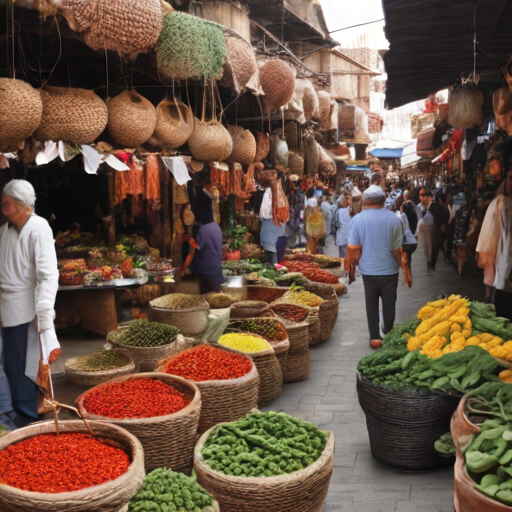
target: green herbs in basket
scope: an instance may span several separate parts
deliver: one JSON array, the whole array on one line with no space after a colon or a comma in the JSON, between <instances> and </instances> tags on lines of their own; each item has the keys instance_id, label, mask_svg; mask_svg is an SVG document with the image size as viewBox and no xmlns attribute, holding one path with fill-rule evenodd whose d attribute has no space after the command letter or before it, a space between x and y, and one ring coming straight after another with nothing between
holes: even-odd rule
<instances>
[{"instance_id":1,"label":"green herbs in basket","mask_svg":"<svg viewBox=\"0 0 512 512\"><path fill-rule=\"evenodd\" d=\"M129 364L130 364L130 358L118 352L107 350L99 351L78 357L72 361L68 361L67 366L74 370L86 372L90 372L105 371L120 368Z\"/></svg>"},{"instance_id":2,"label":"green herbs in basket","mask_svg":"<svg viewBox=\"0 0 512 512\"><path fill-rule=\"evenodd\" d=\"M287 474L302 470L317 461L325 448L328 436L310 423L283 413L268 412L252 414L236 422L218 425L209 436L202 450L202 456L211 469L229 475L245 477L269 477Z\"/></svg>"},{"instance_id":3,"label":"green herbs in basket","mask_svg":"<svg viewBox=\"0 0 512 512\"><path fill-rule=\"evenodd\" d=\"M158 347L172 343L176 338L179 333L179 329L173 326L155 322L151 322L144 320L135 320L130 323L128 328L115 331L109 339L115 343L120 345L136 347Z\"/></svg>"},{"instance_id":4,"label":"green herbs in basket","mask_svg":"<svg viewBox=\"0 0 512 512\"><path fill-rule=\"evenodd\" d=\"M214 501L212 495L199 485L194 478L187 477L183 474L174 472L169 469L156 469L147 475L144 480L142 488L138 492L131 500L129 506L129 512L175 512L179 511L184 512L215 512Z\"/></svg>"},{"instance_id":5,"label":"green herbs in basket","mask_svg":"<svg viewBox=\"0 0 512 512\"><path fill-rule=\"evenodd\" d=\"M172 12L164 18L162 30L156 48L158 67L163 74L169 77L179 79L198 79L215 80L221 78L223 73L223 66L227 57L227 51L222 26L203 19L180 12Z\"/></svg>"},{"instance_id":6,"label":"green herbs in basket","mask_svg":"<svg viewBox=\"0 0 512 512\"><path fill-rule=\"evenodd\" d=\"M180 310L191 309L202 305L205 303L205 299L199 295L195 295L179 293L165 295L153 300L150 304L154 307L162 309L167 309Z\"/></svg>"}]
</instances>

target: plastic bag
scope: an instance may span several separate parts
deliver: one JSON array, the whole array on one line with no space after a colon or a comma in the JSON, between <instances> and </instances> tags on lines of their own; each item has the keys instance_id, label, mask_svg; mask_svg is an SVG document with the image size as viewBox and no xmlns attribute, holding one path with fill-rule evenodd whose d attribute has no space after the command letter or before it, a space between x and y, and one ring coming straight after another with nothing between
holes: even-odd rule
<instances>
[{"instance_id":1,"label":"plastic bag","mask_svg":"<svg viewBox=\"0 0 512 512\"><path fill-rule=\"evenodd\" d=\"M290 212L289 203L283 188L281 180L278 180L276 184L272 188L272 195L273 201L272 210L274 222L276 226L287 223L290 217Z\"/></svg>"}]
</instances>

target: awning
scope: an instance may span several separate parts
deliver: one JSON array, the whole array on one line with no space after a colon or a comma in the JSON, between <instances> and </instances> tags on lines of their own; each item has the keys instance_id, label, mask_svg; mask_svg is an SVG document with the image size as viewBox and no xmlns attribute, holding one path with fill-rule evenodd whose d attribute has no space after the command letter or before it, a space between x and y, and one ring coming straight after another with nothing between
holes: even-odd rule
<instances>
[{"instance_id":1,"label":"awning","mask_svg":"<svg viewBox=\"0 0 512 512\"><path fill-rule=\"evenodd\" d=\"M500 0L452 0L448 2L444 0L417 1L403 0L382 0L386 23L386 36L390 43L390 49L384 56L387 75L386 94L388 108L392 109L408 103L426 98L428 95L453 85L462 72L467 77L473 70L473 52L474 6L476 3L477 61L477 74L486 71L496 72L500 66L506 66L512 52L512 40L510 26L512 15L512 2Z\"/></svg>"}]
</instances>

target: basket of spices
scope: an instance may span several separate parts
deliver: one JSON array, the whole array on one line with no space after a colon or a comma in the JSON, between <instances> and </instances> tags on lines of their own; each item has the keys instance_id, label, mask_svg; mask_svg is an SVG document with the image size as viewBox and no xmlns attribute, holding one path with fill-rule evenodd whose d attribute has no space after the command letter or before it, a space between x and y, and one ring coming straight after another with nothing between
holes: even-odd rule
<instances>
[{"instance_id":1,"label":"basket of spices","mask_svg":"<svg viewBox=\"0 0 512 512\"><path fill-rule=\"evenodd\" d=\"M64 366L64 374L67 379L74 384L82 386L95 386L106 382L114 378L132 373L135 369L135 365L132 359L128 356L120 352L113 350L104 350L95 352L78 357L68 359Z\"/></svg>"},{"instance_id":2,"label":"basket of spices","mask_svg":"<svg viewBox=\"0 0 512 512\"><path fill-rule=\"evenodd\" d=\"M244 355L232 353L209 345L199 345L161 361L157 371L182 377L195 383L200 390L202 403L198 432L201 433L219 423L237 420L245 416L257 405L259 380L258 371L252 360Z\"/></svg>"},{"instance_id":3,"label":"basket of spices","mask_svg":"<svg viewBox=\"0 0 512 512\"><path fill-rule=\"evenodd\" d=\"M184 336L188 336L193 337L201 335L206 329L208 325L208 319L210 306L203 296L177 293L163 296L150 302L149 320L175 326L176 326Z\"/></svg>"},{"instance_id":4,"label":"basket of spices","mask_svg":"<svg viewBox=\"0 0 512 512\"><path fill-rule=\"evenodd\" d=\"M324 301L320 306L318 316L319 314L321 332L320 337L320 341L322 342L326 341L330 338L332 330L338 318L340 301L337 295L333 294L331 298Z\"/></svg>"},{"instance_id":5,"label":"basket of spices","mask_svg":"<svg viewBox=\"0 0 512 512\"><path fill-rule=\"evenodd\" d=\"M210 293L205 295L205 298L209 305L211 309L223 309L230 308L233 303L233 299L230 295L223 293Z\"/></svg>"},{"instance_id":6,"label":"basket of spices","mask_svg":"<svg viewBox=\"0 0 512 512\"><path fill-rule=\"evenodd\" d=\"M268 304L277 300L283 296L289 289L286 287L273 287L253 285L249 285L247 288L247 300L252 301L260 301L264 302Z\"/></svg>"},{"instance_id":7,"label":"basket of spices","mask_svg":"<svg viewBox=\"0 0 512 512\"><path fill-rule=\"evenodd\" d=\"M171 467L177 471L190 474L192 467L192 454L195 443L201 408L201 398L199 390L195 384L184 379L166 374L154 373L150 374L137 374L118 378L89 390L76 399L76 404L84 418L105 421L126 429L139 439L144 449L145 468L146 472L162 467Z\"/></svg>"},{"instance_id":8,"label":"basket of spices","mask_svg":"<svg viewBox=\"0 0 512 512\"><path fill-rule=\"evenodd\" d=\"M61 421L59 425L59 435L56 435L55 424L51 422L39 423L14 431L0 439L0 511L7 512L118 512L135 496L144 479L143 449L137 438L125 430L114 425L95 421L87 422L94 435L90 434L83 421Z\"/></svg>"},{"instance_id":9,"label":"basket of spices","mask_svg":"<svg viewBox=\"0 0 512 512\"><path fill-rule=\"evenodd\" d=\"M179 349L175 341L180 332L176 327L155 322L149 322L145 320L134 320L122 326L115 331L111 331L107 336L107 342L111 344L120 352L130 357L134 362L137 371L142 367L147 371L152 371L156 368L158 361L173 354Z\"/></svg>"},{"instance_id":10,"label":"basket of spices","mask_svg":"<svg viewBox=\"0 0 512 512\"><path fill-rule=\"evenodd\" d=\"M278 360L272 345L259 335L250 333L229 333L221 336L218 341L219 345L246 355L252 359L258 371L259 379L258 406L261 406L269 403L282 393L283 374Z\"/></svg>"},{"instance_id":11,"label":"basket of spices","mask_svg":"<svg viewBox=\"0 0 512 512\"><path fill-rule=\"evenodd\" d=\"M287 360L286 369L283 375L283 383L297 382L308 379L310 372L309 327L307 323L296 323L294 324L286 324L290 345Z\"/></svg>"},{"instance_id":12,"label":"basket of spices","mask_svg":"<svg viewBox=\"0 0 512 512\"><path fill-rule=\"evenodd\" d=\"M196 482L196 478L187 476L182 473L178 473L166 468L158 468L147 475L140 490L130 502L129 512L167 511L171 512L181 510L189 512L221 512L218 503L209 492Z\"/></svg>"},{"instance_id":13,"label":"basket of spices","mask_svg":"<svg viewBox=\"0 0 512 512\"><path fill-rule=\"evenodd\" d=\"M259 317L267 315L269 311L269 307L267 303L262 301L243 301L235 303L231 306L230 319L242 319L254 317Z\"/></svg>"},{"instance_id":14,"label":"basket of spices","mask_svg":"<svg viewBox=\"0 0 512 512\"><path fill-rule=\"evenodd\" d=\"M219 425L204 434L196 446L194 456L194 468L198 482L210 492L219 503L222 510L252 512L321 512L324 506L333 469L334 445L334 436L332 432L323 432L310 423L283 413L268 412L251 414L237 422ZM259 435L252 435L256 430Z\"/></svg>"}]
</instances>

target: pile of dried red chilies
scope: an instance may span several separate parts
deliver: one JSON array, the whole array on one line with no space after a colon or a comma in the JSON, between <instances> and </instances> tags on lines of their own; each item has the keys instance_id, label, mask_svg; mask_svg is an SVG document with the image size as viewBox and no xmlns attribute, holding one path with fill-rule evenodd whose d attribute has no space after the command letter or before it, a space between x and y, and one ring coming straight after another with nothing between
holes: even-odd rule
<instances>
[{"instance_id":1,"label":"pile of dried red chilies","mask_svg":"<svg viewBox=\"0 0 512 512\"><path fill-rule=\"evenodd\" d=\"M45 434L25 440L11 446L0 452L0 482L26 491L46 493L57 493L75 491L108 482L116 479L128 471L130 464L129 456L121 449L108 444L100 438L96 438L86 434L74 433L63 433L58 436L54 434Z\"/></svg>"},{"instance_id":2,"label":"pile of dried red chilies","mask_svg":"<svg viewBox=\"0 0 512 512\"><path fill-rule=\"evenodd\" d=\"M197 382L216 380L227 380L239 378L249 373L252 367L252 363L250 359L242 355L230 353L221 349L207 346L199 346L187 350L168 359L164 368L165 373L176 375Z\"/></svg>"},{"instance_id":3,"label":"pile of dried red chilies","mask_svg":"<svg viewBox=\"0 0 512 512\"><path fill-rule=\"evenodd\" d=\"M150 378L143 378L139 379L130 379L123 382L112 382L102 385L86 393L83 402L84 409L90 414L104 417L120 419L139 418L150 418L172 414L185 408L191 401L188 397L173 387L159 380Z\"/></svg>"}]
</instances>

